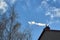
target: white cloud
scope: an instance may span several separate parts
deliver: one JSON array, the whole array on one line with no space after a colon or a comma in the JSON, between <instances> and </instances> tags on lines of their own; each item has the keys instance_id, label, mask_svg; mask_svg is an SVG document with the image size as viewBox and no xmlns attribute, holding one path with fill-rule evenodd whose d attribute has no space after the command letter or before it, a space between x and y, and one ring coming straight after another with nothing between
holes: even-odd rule
<instances>
[{"instance_id":1,"label":"white cloud","mask_svg":"<svg viewBox=\"0 0 60 40\"><path fill-rule=\"evenodd\" d=\"M51 15L51 14L52 13L48 12L45 14L46 16Z\"/></svg>"},{"instance_id":2,"label":"white cloud","mask_svg":"<svg viewBox=\"0 0 60 40\"><path fill-rule=\"evenodd\" d=\"M0 12L1 13L5 13L7 10L8 5L7 4L5 1L0 1L0 10L3 10L1 11Z\"/></svg>"},{"instance_id":3,"label":"white cloud","mask_svg":"<svg viewBox=\"0 0 60 40\"><path fill-rule=\"evenodd\" d=\"M41 26L46 26L46 24L40 23L36 23L36 25Z\"/></svg>"},{"instance_id":4,"label":"white cloud","mask_svg":"<svg viewBox=\"0 0 60 40\"><path fill-rule=\"evenodd\" d=\"M55 17L60 17L60 8L57 8L53 11L55 11Z\"/></svg>"},{"instance_id":5,"label":"white cloud","mask_svg":"<svg viewBox=\"0 0 60 40\"><path fill-rule=\"evenodd\" d=\"M50 7L47 11L45 15L48 16L52 17L50 18L60 17L60 8L52 7Z\"/></svg>"},{"instance_id":6,"label":"white cloud","mask_svg":"<svg viewBox=\"0 0 60 40\"><path fill-rule=\"evenodd\" d=\"M31 21L27 22L30 24L35 24L35 22L34 21L30 22Z\"/></svg>"},{"instance_id":7,"label":"white cloud","mask_svg":"<svg viewBox=\"0 0 60 40\"><path fill-rule=\"evenodd\" d=\"M5 0L0 0L0 14L2 14L6 12L7 11L8 5L5 1ZM8 1L11 5L15 5L13 4L17 1L15 0L9 0L11 1L7 0L6 1Z\"/></svg>"},{"instance_id":8,"label":"white cloud","mask_svg":"<svg viewBox=\"0 0 60 40\"><path fill-rule=\"evenodd\" d=\"M41 2L41 3L36 9L37 12L41 12L39 11L44 10L46 11L47 10L49 6L47 1L49 0L44 0L42 1Z\"/></svg>"},{"instance_id":9,"label":"white cloud","mask_svg":"<svg viewBox=\"0 0 60 40\"><path fill-rule=\"evenodd\" d=\"M45 0L46 1L42 1L41 4L42 7L47 7L48 5L47 1Z\"/></svg>"},{"instance_id":10,"label":"white cloud","mask_svg":"<svg viewBox=\"0 0 60 40\"><path fill-rule=\"evenodd\" d=\"M42 23L38 23L34 21L29 22L31 21L27 22L31 25L36 24L34 25L42 26L46 26L46 24Z\"/></svg>"},{"instance_id":11,"label":"white cloud","mask_svg":"<svg viewBox=\"0 0 60 40\"><path fill-rule=\"evenodd\" d=\"M53 7L49 7L49 8L46 13L45 15L50 17L50 21L46 22L49 24L47 25L55 24L53 23L58 24L60 23L58 22L60 22L58 18L60 18L60 8ZM56 20L54 20L55 18ZM57 18L58 19L56 19L56 18Z\"/></svg>"}]
</instances>

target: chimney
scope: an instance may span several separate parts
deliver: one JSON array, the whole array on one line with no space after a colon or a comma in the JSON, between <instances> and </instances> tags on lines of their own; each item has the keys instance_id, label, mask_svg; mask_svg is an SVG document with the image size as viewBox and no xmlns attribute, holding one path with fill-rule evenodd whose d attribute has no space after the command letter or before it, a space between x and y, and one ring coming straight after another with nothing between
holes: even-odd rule
<instances>
[{"instance_id":1,"label":"chimney","mask_svg":"<svg viewBox=\"0 0 60 40\"><path fill-rule=\"evenodd\" d=\"M49 25L45 25L47 26L43 29L46 31L50 30L50 29Z\"/></svg>"}]
</instances>

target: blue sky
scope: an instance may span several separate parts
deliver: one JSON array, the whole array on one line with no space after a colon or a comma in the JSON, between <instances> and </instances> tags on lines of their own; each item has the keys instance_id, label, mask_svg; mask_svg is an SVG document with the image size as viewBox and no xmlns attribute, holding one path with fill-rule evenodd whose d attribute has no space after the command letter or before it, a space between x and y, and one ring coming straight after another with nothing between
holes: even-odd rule
<instances>
[{"instance_id":1,"label":"blue sky","mask_svg":"<svg viewBox=\"0 0 60 40\"><path fill-rule=\"evenodd\" d=\"M60 30L60 26L59 28L60 24L60 0L12 0L14 1L10 0L11 1L7 0L6 1L7 2L3 1L6 3L6 5L5 6L1 5L0 8L1 11L2 8L3 12L2 10L3 13L8 11L8 9L9 5L11 5L9 6L15 5L15 11L19 17L18 20L21 24L21 28L22 26L21 30L24 30L26 28L31 28L29 29L33 31L31 31L32 33L32 38L33 40L37 40L41 33L45 27L46 26L41 26L37 25L33 24L35 25L31 25L27 22L32 21L34 21L38 23L40 23L49 24L50 28L54 30ZM10 3L8 5L6 2ZM2 6L2 7L1 8L1 6ZM5 10L5 11L4 12L4 10ZM0 12L0 13L1 13L2 12Z\"/></svg>"}]
</instances>

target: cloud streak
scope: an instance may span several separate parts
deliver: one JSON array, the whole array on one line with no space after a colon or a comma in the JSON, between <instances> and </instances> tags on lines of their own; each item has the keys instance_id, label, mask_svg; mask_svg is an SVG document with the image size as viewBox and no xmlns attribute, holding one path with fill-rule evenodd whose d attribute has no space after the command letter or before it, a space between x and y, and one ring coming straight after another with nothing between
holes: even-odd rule
<instances>
[{"instance_id":1,"label":"cloud streak","mask_svg":"<svg viewBox=\"0 0 60 40\"><path fill-rule=\"evenodd\" d=\"M27 22L31 25L35 24L34 25L42 26L46 26L46 24L42 23L38 23L34 21L29 22L31 21Z\"/></svg>"}]
</instances>

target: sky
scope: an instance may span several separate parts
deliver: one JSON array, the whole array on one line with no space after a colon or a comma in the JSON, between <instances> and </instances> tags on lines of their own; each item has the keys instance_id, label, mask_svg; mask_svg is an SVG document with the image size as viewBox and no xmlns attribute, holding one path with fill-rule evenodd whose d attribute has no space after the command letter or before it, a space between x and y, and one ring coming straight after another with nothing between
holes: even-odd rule
<instances>
[{"instance_id":1,"label":"sky","mask_svg":"<svg viewBox=\"0 0 60 40\"><path fill-rule=\"evenodd\" d=\"M44 29L46 24L48 24L50 28L50 29L55 30L60 30L60 26L59 28L60 24L60 0L1 0L0 3L0 14L2 15L6 12L7 12L9 7L15 5L15 11L19 17L18 20L21 24L21 28L22 26L21 30L24 30L26 28L31 28L28 30L31 30L32 35L32 39L35 40L37 40L41 34L43 30Z\"/></svg>"}]
</instances>

